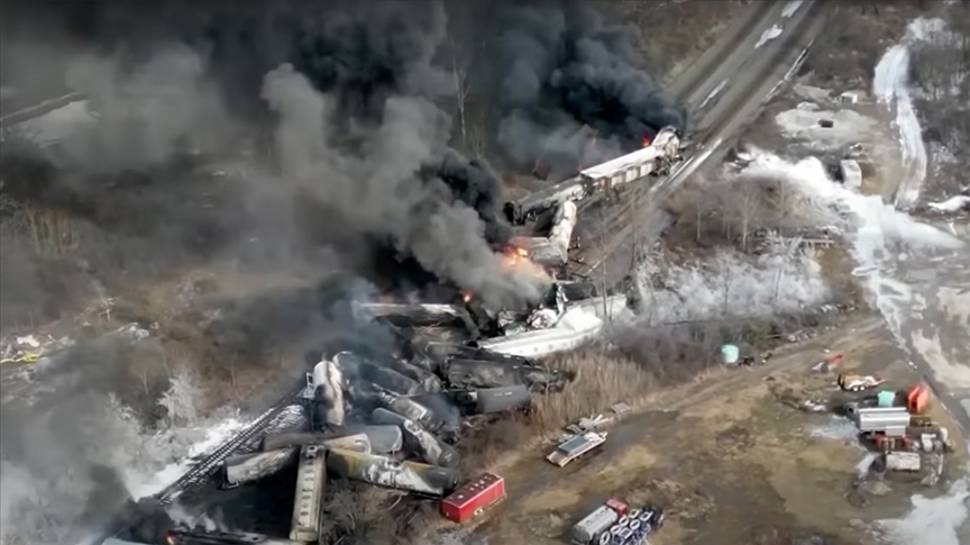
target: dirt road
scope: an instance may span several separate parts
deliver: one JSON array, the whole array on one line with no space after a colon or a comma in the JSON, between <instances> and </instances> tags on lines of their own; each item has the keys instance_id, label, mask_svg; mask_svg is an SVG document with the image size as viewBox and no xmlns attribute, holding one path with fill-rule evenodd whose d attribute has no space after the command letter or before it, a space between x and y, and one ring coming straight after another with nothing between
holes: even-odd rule
<instances>
[{"instance_id":1,"label":"dirt road","mask_svg":"<svg viewBox=\"0 0 970 545\"><path fill-rule=\"evenodd\" d=\"M637 502L665 505L670 516L667 526L650 542L656 544L705 544L790 543L793 538L821 536L833 543L869 543L863 528L872 520L900 515L907 508L909 492L919 486L908 480L887 482L893 492L876 498L858 494L851 487L859 460L865 456L850 421L827 414L815 414L791 408L790 402L805 399L825 399L834 396L834 375L815 374L808 369L830 348L845 354L848 367L881 374L900 387L920 379L876 316L852 317L838 328L806 343L789 346L765 365L751 369L722 369L690 384L655 394L637 413L611 429L607 445L601 451L560 470L541 458L552 445L543 445L517 459L492 468L507 477L509 499L486 518L469 542L559 544L573 522L612 494ZM952 426L952 421L937 407L933 415Z\"/></svg>"}]
</instances>

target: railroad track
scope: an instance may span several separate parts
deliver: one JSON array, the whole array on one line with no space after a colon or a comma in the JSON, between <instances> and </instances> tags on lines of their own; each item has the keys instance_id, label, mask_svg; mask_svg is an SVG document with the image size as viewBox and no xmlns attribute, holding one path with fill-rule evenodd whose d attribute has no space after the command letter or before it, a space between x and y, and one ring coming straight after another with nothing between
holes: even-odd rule
<instances>
[{"instance_id":1,"label":"railroad track","mask_svg":"<svg viewBox=\"0 0 970 545\"><path fill-rule=\"evenodd\" d=\"M732 95L731 99L717 104L705 112L699 132L693 140L696 147L695 155L680 163L670 175L650 184L644 183L630 189L620 205L603 224L603 228L590 239L598 239L597 234L607 236L605 243L596 245L597 251L591 256L585 254L584 261L573 271L576 275L588 278L627 241L640 222L630 221L629 217L642 203L646 208L639 211L647 216L691 174L720 149L725 139L730 137L728 129L732 124L744 121L746 107L750 105L751 97L760 95L766 79L776 71L781 63L798 51L791 67L785 72L784 77L764 93L758 104L770 98L804 61L808 50L814 42L813 33L817 32L824 18L819 17L825 5L824 0L808 0L791 19L796 23L785 30L787 47L781 47L760 65L743 92L721 91ZM596 203L588 203L587 210ZM713 112L724 112L715 116Z\"/></svg>"},{"instance_id":2,"label":"railroad track","mask_svg":"<svg viewBox=\"0 0 970 545\"><path fill-rule=\"evenodd\" d=\"M204 480L211 476L225 459L255 438L262 431L287 407L295 402L304 386L301 382L299 387L292 391L239 432L209 453L198 463L174 482L169 485L155 496L161 503L168 503L187 488Z\"/></svg>"},{"instance_id":3,"label":"railroad track","mask_svg":"<svg viewBox=\"0 0 970 545\"><path fill-rule=\"evenodd\" d=\"M297 401L299 395L303 390L304 384L302 380L298 386L289 392L276 403L243 429L214 450L206 454L199 463L195 465L175 481L153 496L160 504L168 504L188 488L200 484L214 473L225 459L254 439L290 405ZM122 536L132 525L132 521L122 514L119 519L112 525L109 530L94 541L85 542L89 545L99 545L108 538Z\"/></svg>"}]
</instances>

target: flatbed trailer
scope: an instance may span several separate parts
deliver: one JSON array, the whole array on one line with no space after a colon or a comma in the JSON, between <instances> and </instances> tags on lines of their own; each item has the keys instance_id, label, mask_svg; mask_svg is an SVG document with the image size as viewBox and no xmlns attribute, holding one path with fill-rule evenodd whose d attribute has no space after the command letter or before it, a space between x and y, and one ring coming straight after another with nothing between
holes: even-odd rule
<instances>
[{"instance_id":1,"label":"flatbed trailer","mask_svg":"<svg viewBox=\"0 0 970 545\"><path fill-rule=\"evenodd\" d=\"M560 467L563 467L578 458L598 447L604 443L607 436L607 432L588 432L569 439L558 445L555 450L548 455L546 459L550 462Z\"/></svg>"}]
</instances>

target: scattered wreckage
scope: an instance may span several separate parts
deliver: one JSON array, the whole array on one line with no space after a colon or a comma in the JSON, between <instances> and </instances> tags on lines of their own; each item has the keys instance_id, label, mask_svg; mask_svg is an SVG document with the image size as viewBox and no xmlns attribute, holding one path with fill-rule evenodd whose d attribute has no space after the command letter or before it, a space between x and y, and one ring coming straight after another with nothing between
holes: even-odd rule
<instances>
[{"instance_id":1,"label":"scattered wreckage","mask_svg":"<svg viewBox=\"0 0 970 545\"><path fill-rule=\"evenodd\" d=\"M646 543L647 537L662 527L665 520L665 514L663 508L650 506L631 509L627 503L617 498L610 498L606 503L598 507L578 522L571 528L569 536L571 545L638 545Z\"/></svg>"},{"instance_id":2,"label":"scattered wreckage","mask_svg":"<svg viewBox=\"0 0 970 545\"><path fill-rule=\"evenodd\" d=\"M256 482L294 463L299 464L289 543L316 542L323 522L322 503L329 479L347 479L426 497L443 498L442 514L460 523L504 498L504 479L488 474L456 490L458 455L452 444L460 432L462 417L528 409L532 395L563 390L570 377L540 365L535 359L582 346L598 337L609 322L630 312L626 295L602 292L592 282L552 280L543 298L527 309L489 309L473 293L459 292L453 299L423 302L351 301L352 317L360 323L378 322L398 336L399 350L382 354L368 346L326 352L307 374L300 398L306 413L305 427L263 436L260 450L226 458L221 469L224 488ZM679 138L672 128L660 130L653 143L635 152L580 172L575 178L555 187L537 204L511 205L518 215L549 211L549 229L545 236L515 236L505 254L513 261L525 259L554 276L566 263L578 217L577 201L596 192L605 192L665 171L679 158ZM600 421L577 427L577 433L561 442L548 459L561 467L603 444L608 433L595 430ZM229 543L233 535L188 531L172 534L175 543ZM634 523L627 528L630 536L642 534ZM265 536L246 534L242 538L259 540Z\"/></svg>"}]
</instances>

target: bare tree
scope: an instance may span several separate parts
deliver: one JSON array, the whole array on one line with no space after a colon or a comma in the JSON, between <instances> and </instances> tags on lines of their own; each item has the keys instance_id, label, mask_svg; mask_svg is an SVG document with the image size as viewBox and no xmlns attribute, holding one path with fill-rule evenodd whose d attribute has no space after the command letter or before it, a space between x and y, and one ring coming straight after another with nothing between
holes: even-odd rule
<instances>
[{"instance_id":1,"label":"bare tree","mask_svg":"<svg viewBox=\"0 0 970 545\"><path fill-rule=\"evenodd\" d=\"M466 108L467 100L470 90L468 83L467 68L462 60L458 58L457 48L453 40L450 40L450 48L452 52L452 73L456 97L460 136L463 149L468 149L468 136L466 118Z\"/></svg>"},{"instance_id":2,"label":"bare tree","mask_svg":"<svg viewBox=\"0 0 970 545\"><path fill-rule=\"evenodd\" d=\"M740 191L734 191L736 212L738 215L740 224L741 244L743 250L747 252L751 221L757 213L759 208L758 192L753 188L753 184L747 184L749 188L740 188Z\"/></svg>"}]
</instances>

